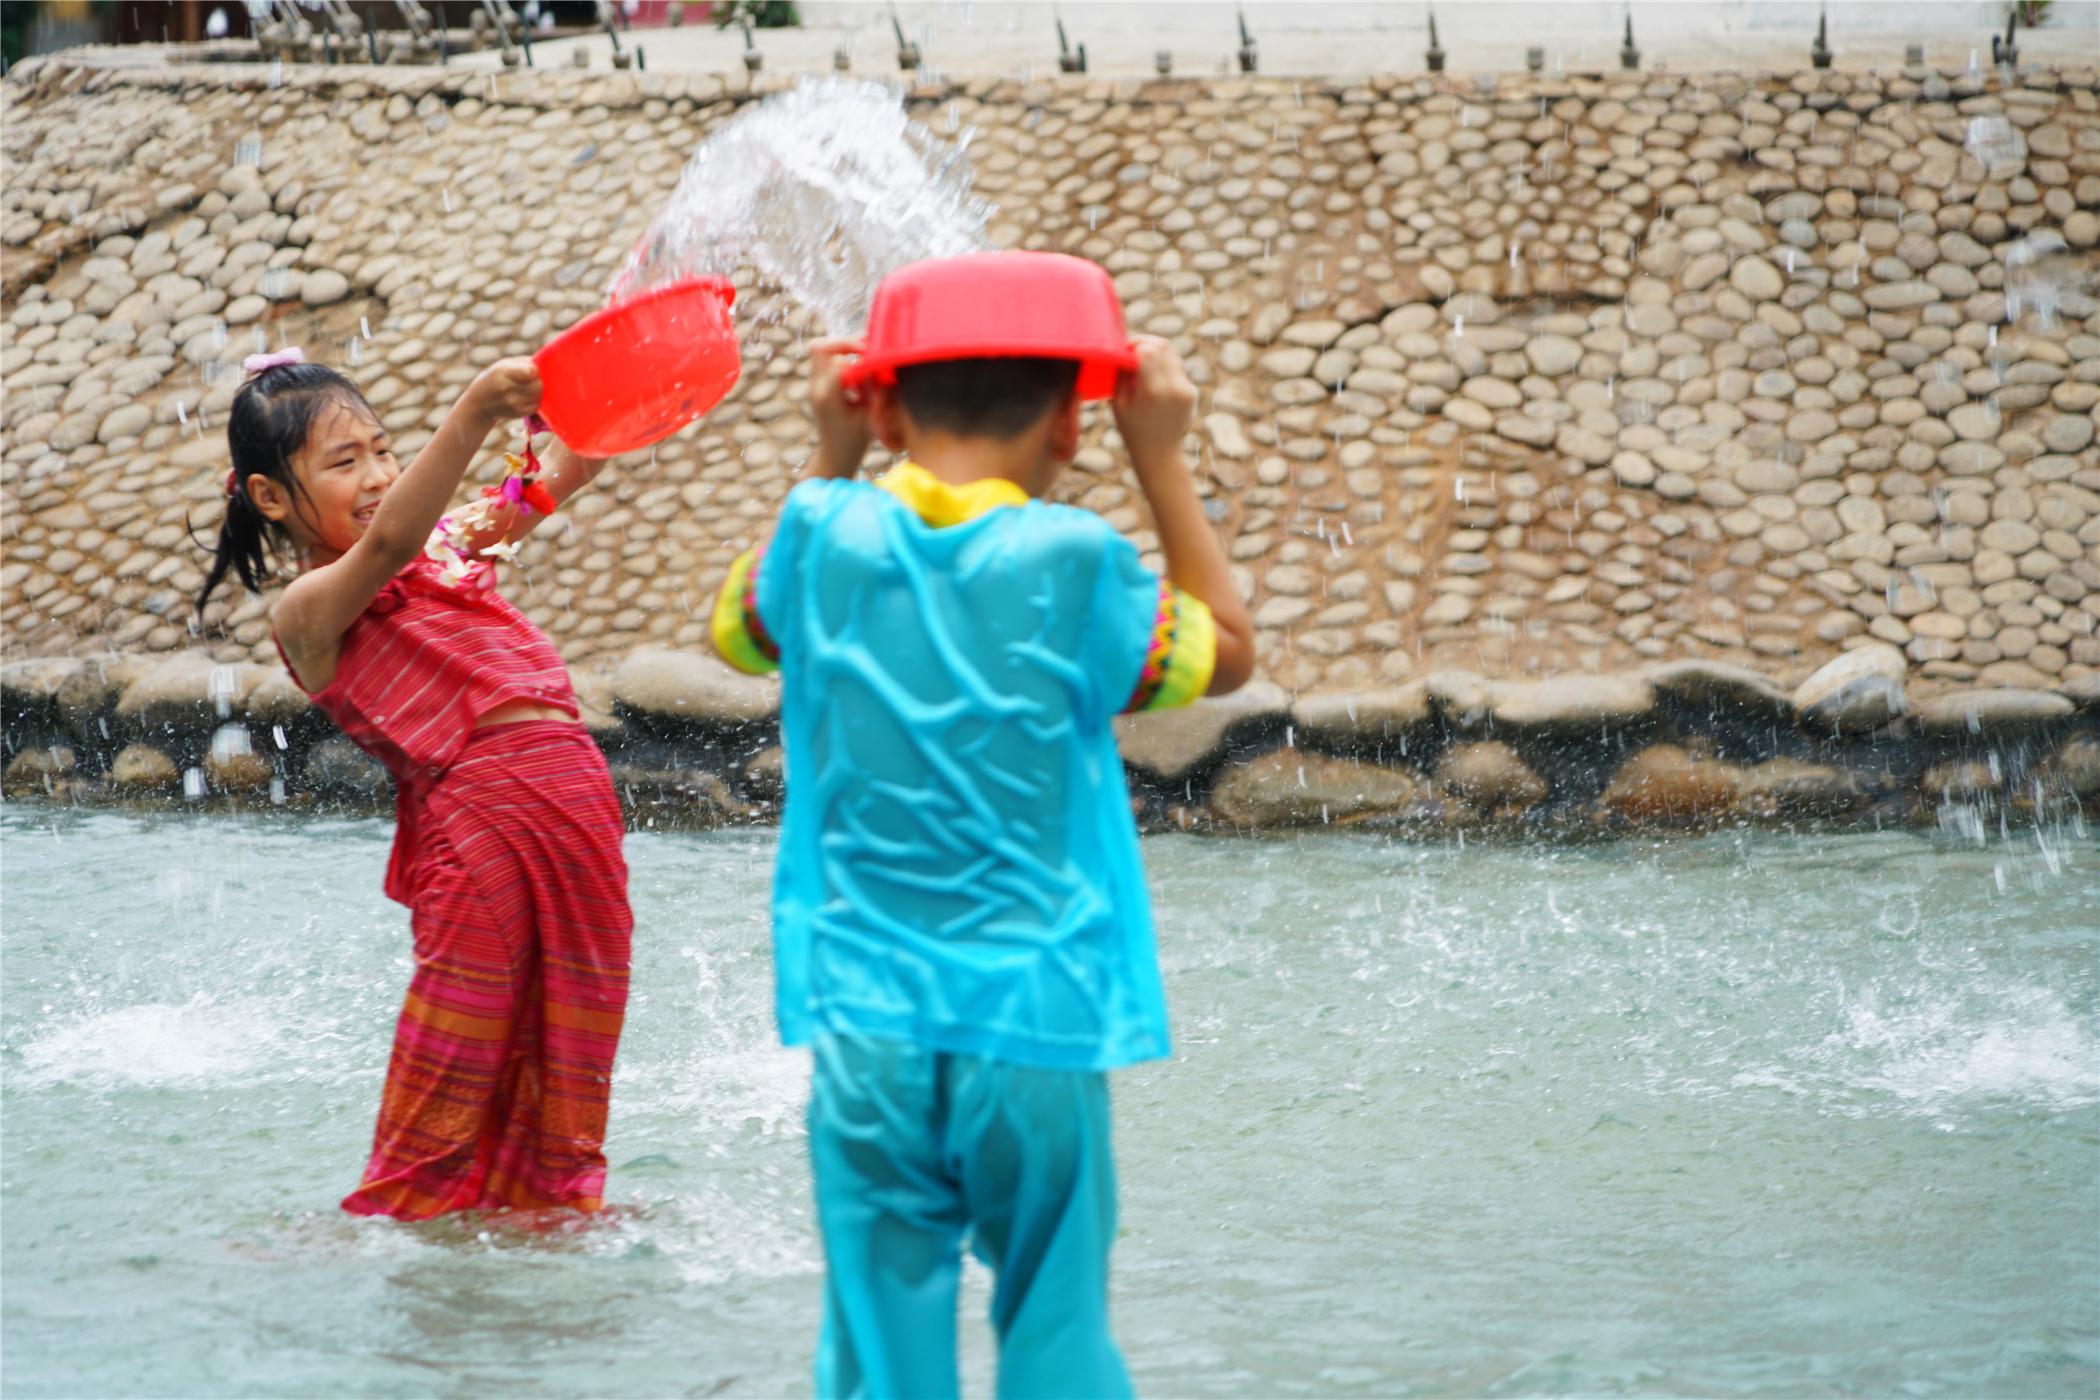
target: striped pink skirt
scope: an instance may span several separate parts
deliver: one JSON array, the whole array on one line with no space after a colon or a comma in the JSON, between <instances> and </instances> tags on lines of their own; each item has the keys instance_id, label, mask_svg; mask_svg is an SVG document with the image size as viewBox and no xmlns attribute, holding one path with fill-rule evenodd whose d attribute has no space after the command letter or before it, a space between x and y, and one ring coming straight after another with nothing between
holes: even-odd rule
<instances>
[{"instance_id":1,"label":"striped pink skirt","mask_svg":"<svg viewBox=\"0 0 2100 1400\"><path fill-rule=\"evenodd\" d=\"M424 796L415 814L413 848L404 854L417 967L399 1020L371 1155L360 1186L342 1202L347 1211L417 1220L460 1209L600 1208L606 1171L603 1149L613 1067L628 993L632 921L627 898L622 818L603 757L583 727L575 722L529 721L477 730L458 759Z\"/></svg>"}]
</instances>

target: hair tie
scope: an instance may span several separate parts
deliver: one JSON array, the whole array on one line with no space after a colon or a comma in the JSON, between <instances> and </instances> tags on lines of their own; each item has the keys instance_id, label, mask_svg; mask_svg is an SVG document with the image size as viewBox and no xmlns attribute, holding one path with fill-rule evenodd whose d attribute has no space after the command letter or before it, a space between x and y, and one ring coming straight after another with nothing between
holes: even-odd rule
<instances>
[{"instance_id":1,"label":"hair tie","mask_svg":"<svg viewBox=\"0 0 2100 1400\"><path fill-rule=\"evenodd\" d=\"M230 501L238 498L241 493L241 484L238 469L233 468L229 470L226 480L225 490L226 498Z\"/></svg>"},{"instance_id":2,"label":"hair tie","mask_svg":"<svg viewBox=\"0 0 2100 1400\"><path fill-rule=\"evenodd\" d=\"M244 375L254 377L274 368L304 363L303 351L297 345L272 352L249 355L241 362Z\"/></svg>"}]
</instances>

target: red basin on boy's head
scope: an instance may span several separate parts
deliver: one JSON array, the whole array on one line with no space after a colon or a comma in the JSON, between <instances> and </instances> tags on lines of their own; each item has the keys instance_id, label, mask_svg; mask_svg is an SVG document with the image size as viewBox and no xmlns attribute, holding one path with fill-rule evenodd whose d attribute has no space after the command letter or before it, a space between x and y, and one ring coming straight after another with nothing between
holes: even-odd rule
<instances>
[{"instance_id":1,"label":"red basin on boy's head","mask_svg":"<svg viewBox=\"0 0 2100 1400\"><path fill-rule=\"evenodd\" d=\"M735 291L725 278L699 278L659 288L585 317L542 348L534 358L543 379L541 413L561 441L581 456L608 457L647 446L670 435L719 403L740 377L740 351L731 314Z\"/></svg>"},{"instance_id":2,"label":"red basin on boy's head","mask_svg":"<svg viewBox=\"0 0 2100 1400\"><path fill-rule=\"evenodd\" d=\"M873 299L862 357L844 371L845 383L891 382L897 368L930 361L969 358L1040 357L1080 361L1078 391L1083 400L1112 397L1119 375L1136 367L1119 299L1109 275L1096 264L1064 254L1037 252L988 252L925 261L905 266L882 280Z\"/></svg>"}]
</instances>

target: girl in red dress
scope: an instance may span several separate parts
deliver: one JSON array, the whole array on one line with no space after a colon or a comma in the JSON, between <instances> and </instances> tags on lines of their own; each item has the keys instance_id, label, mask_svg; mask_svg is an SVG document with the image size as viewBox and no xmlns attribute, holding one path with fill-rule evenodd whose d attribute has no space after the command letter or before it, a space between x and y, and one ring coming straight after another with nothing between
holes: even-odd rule
<instances>
[{"instance_id":1,"label":"girl in red dress","mask_svg":"<svg viewBox=\"0 0 2100 1400\"><path fill-rule=\"evenodd\" d=\"M371 1158L345 1210L414 1220L467 1208L600 1208L610 1076L627 998L631 932L620 812L603 758L583 728L564 662L547 637L493 589L494 561L603 467L553 444L544 473L529 448L503 483L463 510L449 509L466 469L491 428L537 409L541 383L530 359L503 359L483 370L405 470L377 416L348 378L287 352L251 358L227 428L232 464L216 558L198 607L231 570L252 592L287 555L298 569L270 610L274 637L291 675L343 732L386 765L397 781L397 827L385 892L411 909L416 968L397 1027Z\"/></svg>"}]
</instances>

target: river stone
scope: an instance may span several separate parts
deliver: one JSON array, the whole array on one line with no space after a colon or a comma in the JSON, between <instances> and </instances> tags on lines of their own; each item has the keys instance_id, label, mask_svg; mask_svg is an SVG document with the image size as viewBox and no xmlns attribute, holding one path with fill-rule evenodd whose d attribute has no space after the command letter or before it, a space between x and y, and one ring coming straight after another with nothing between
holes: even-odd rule
<instances>
[{"instance_id":1,"label":"river stone","mask_svg":"<svg viewBox=\"0 0 2100 1400\"><path fill-rule=\"evenodd\" d=\"M265 668L251 663L217 664L207 656L196 652L173 655L152 666L126 686L116 705L116 714L132 732L148 739L187 726L216 725L221 699L232 711L241 708L246 696L266 674Z\"/></svg>"},{"instance_id":2,"label":"river stone","mask_svg":"<svg viewBox=\"0 0 2100 1400\"><path fill-rule=\"evenodd\" d=\"M1432 710L1426 682L1416 681L1400 687L1365 691L1318 693L1301 697L1290 708L1291 723L1297 731L1324 746L1357 750L1372 750L1393 742L1430 719Z\"/></svg>"},{"instance_id":3,"label":"river stone","mask_svg":"<svg viewBox=\"0 0 2100 1400\"><path fill-rule=\"evenodd\" d=\"M1791 700L1806 725L1828 732L1856 732L1880 727L1905 712L1903 681L1908 668L1902 651L1886 642L1871 642L1845 653L1814 672L1797 687Z\"/></svg>"},{"instance_id":4,"label":"river stone","mask_svg":"<svg viewBox=\"0 0 2100 1400\"><path fill-rule=\"evenodd\" d=\"M735 727L764 723L777 715L779 695L778 678L749 676L712 657L660 647L642 647L630 653L613 674L612 691L618 710L636 718L647 727L688 723Z\"/></svg>"},{"instance_id":5,"label":"river stone","mask_svg":"<svg viewBox=\"0 0 2100 1400\"><path fill-rule=\"evenodd\" d=\"M1230 414L1218 412L1204 416L1203 424L1210 437L1214 449L1218 455L1235 460L1242 460L1253 454L1239 419Z\"/></svg>"},{"instance_id":6,"label":"river stone","mask_svg":"<svg viewBox=\"0 0 2100 1400\"><path fill-rule=\"evenodd\" d=\"M1929 733L1981 733L1990 735L2041 726L2071 715L2075 708L2071 700L2061 694L2017 688L1994 688L1950 692L1921 703L1912 714L1919 727Z\"/></svg>"},{"instance_id":7,"label":"river stone","mask_svg":"<svg viewBox=\"0 0 2100 1400\"><path fill-rule=\"evenodd\" d=\"M2083 802L2100 798L2100 739L2090 734L2078 734L2065 741L2037 772L2046 792L2051 786L2059 786Z\"/></svg>"},{"instance_id":8,"label":"river stone","mask_svg":"<svg viewBox=\"0 0 2100 1400\"><path fill-rule=\"evenodd\" d=\"M1729 271L1729 264L1727 255L1716 250L1695 256L1685 267L1681 275L1681 282L1686 291L1695 292L1705 290Z\"/></svg>"},{"instance_id":9,"label":"river stone","mask_svg":"<svg viewBox=\"0 0 2100 1400\"><path fill-rule=\"evenodd\" d=\"M47 792L73 772L77 763L75 751L68 745L25 749L10 760L0 781L0 789L9 794L37 794Z\"/></svg>"},{"instance_id":10,"label":"river stone","mask_svg":"<svg viewBox=\"0 0 2100 1400\"><path fill-rule=\"evenodd\" d=\"M1735 289L1754 302L1776 300L1785 289L1785 280L1777 268L1760 256L1747 256L1738 260L1730 271L1728 280Z\"/></svg>"},{"instance_id":11,"label":"river stone","mask_svg":"<svg viewBox=\"0 0 2100 1400\"><path fill-rule=\"evenodd\" d=\"M1622 818L1641 821L1674 821L1695 820L1726 812L1735 800L1741 777L1740 770L1669 744L1656 744L1630 757L1616 772L1600 798L1605 809Z\"/></svg>"},{"instance_id":12,"label":"river stone","mask_svg":"<svg viewBox=\"0 0 2100 1400\"><path fill-rule=\"evenodd\" d=\"M1436 775L1439 783L1481 811L1517 814L1537 804L1547 796L1548 786L1508 745L1498 741L1485 741L1454 746L1440 759Z\"/></svg>"},{"instance_id":13,"label":"river stone","mask_svg":"<svg viewBox=\"0 0 2100 1400\"><path fill-rule=\"evenodd\" d=\"M2004 453L1995 443L1986 441L1957 440L1940 449L1938 462L1950 475L1964 477L1982 477L1994 472L2004 463Z\"/></svg>"},{"instance_id":14,"label":"river stone","mask_svg":"<svg viewBox=\"0 0 2100 1400\"><path fill-rule=\"evenodd\" d=\"M785 756L783 747L776 744L767 746L747 760L739 771L738 780L744 795L751 802L767 805L777 805L785 798Z\"/></svg>"},{"instance_id":15,"label":"river stone","mask_svg":"<svg viewBox=\"0 0 2100 1400\"><path fill-rule=\"evenodd\" d=\"M1700 710L1711 718L1726 713L1763 719L1792 715L1792 701L1784 690L1766 677L1750 669L1717 661L1689 659L1651 667L1644 676L1657 692Z\"/></svg>"},{"instance_id":16,"label":"river stone","mask_svg":"<svg viewBox=\"0 0 2100 1400\"><path fill-rule=\"evenodd\" d=\"M1492 685L1487 679L1473 672L1451 669L1439 669L1428 674L1420 682L1435 713L1450 727L1464 731L1477 730L1486 724L1492 712Z\"/></svg>"},{"instance_id":17,"label":"river stone","mask_svg":"<svg viewBox=\"0 0 2100 1400\"><path fill-rule=\"evenodd\" d=\"M1875 783L1861 773L1780 756L1742 771L1738 782L1737 809L1745 816L1768 819L1804 819L1834 817L1856 810L1874 796Z\"/></svg>"},{"instance_id":18,"label":"river stone","mask_svg":"<svg viewBox=\"0 0 2100 1400\"><path fill-rule=\"evenodd\" d=\"M1872 309L1885 311L1911 309L1940 300L1940 291L1928 282L1916 280L1870 286L1860 297Z\"/></svg>"},{"instance_id":19,"label":"river stone","mask_svg":"<svg viewBox=\"0 0 2100 1400\"><path fill-rule=\"evenodd\" d=\"M12 742L20 743L25 732L54 729L59 726L59 693L62 686L81 669L82 662L69 656L26 659L0 666L0 724L4 724Z\"/></svg>"},{"instance_id":20,"label":"river stone","mask_svg":"<svg viewBox=\"0 0 2100 1400\"><path fill-rule=\"evenodd\" d=\"M1945 801L1970 799L1989 795L1999 790L2002 785L2001 773L1985 762L1968 759L1958 759L1941 763L1928 769L1919 780L1919 788L1929 796Z\"/></svg>"},{"instance_id":21,"label":"river stone","mask_svg":"<svg viewBox=\"0 0 2100 1400\"><path fill-rule=\"evenodd\" d=\"M1544 333L1532 337L1525 346L1525 353L1534 371L1543 376L1555 378L1575 371L1582 357L1582 346L1575 340L1563 335Z\"/></svg>"},{"instance_id":22,"label":"river stone","mask_svg":"<svg viewBox=\"0 0 2100 1400\"><path fill-rule=\"evenodd\" d=\"M300 284L300 298L307 307L323 307L342 300L349 294L351 283L343 274L331 269L316 269L306 273Z\"/></svg>"},{"instance_id":23,"label":"river stone","mask_svg":"<svg viewBox=\"0 0 2100 1400\"><path fill-rule=\"evenodd\" d=\"M2092 671L2066 680L2057 687L2057 693L2071 700L2078 709L2084 711L2100 710L2100 671Z\"/></svg>"},{"instance_id":24,"label":"river stone","mask_svg":"<svg viewBox=\"0 0 2100 1400\"><path fill-rule=\"evenodd\" d=\"M315 745L306 753L301 780L307 788L325 800L375 802L388 798L393 790L393 780L382 764L346 738L337 735Z\"/></svg>"},{"instance_id":25,"label":"river stone","mask_svg":"<svg viewBox=\"0 0 2100 1400\"><path fill-rule=\"evenodd\" d=\"M111 764L109 779L112 786L122 791L134 793L168 791L180 785L181 773L175 763L157 748L143 744L130 744L117 754Z\"/></svg>"},{"instance_id":26,"label":"river stone","mask_svg":"<svg viewBox=\"0 0 2100 1400\"><path fill-rule=\"evenodd\" d=\"M267 790L274 776L274 769L269 759L258 752L213 752L207 755L203 765L212 790L233 793L247 793Z\"/></svg>"},{"instance_id":27,"label":"river stone","mask_svg":"<svg viewBox=\"0 0 2100 1400\"><path fill-rule=\"evenodd\" d=\"M1522 392L1509 381L1492 376L1481 376L1464 381L1459 392L1470 399L1494 409L1511 410L1518 408L1524 401Z\"/></svg>"},{"instance_id":28,"label":"river stone","mask_svg":"<svg viewBox=\"0 0 2100 1400\"><path fill-rule=\"evenodd\" d=\"M1222 821L1245 828L1264 829L1352 822L1401 811L1418 800L1423 786L1413 775L1373 764L1284 748L1230 768L1218 780L1211 797L1211 809Z\"/></svg>"},{"instance_id":29,"label":"river stone","mask_svg":"<svg viewBox=\"0 0 2100 1400\"><path fill-rule=\"evenodd\" d=\"M311 700L286 671L280 669L269 672L258 679L244 699L244 709L250 719L261 725L290 725L307 716L312 710Z\"/></svg>"},{"instance_id":30,"label":"river stone","mask_svg":"<svg viewBox=\"0 0 2100 1400\"><path fill-rule=\"evenodd\" d=\"M1984 441L1996 438L2000 430L2001 416L1996 407L1986 401L1975 401L1959 406L1948 413L1946 422L1960 438L1970 441Z\"/></svg>"},{"instance_id":31,"label":"river stone","mask_svg":"<svg viewBox=\"0 0 2100 1400\"><path fill-rule=\"evenodd\" d=\"M1655 702L1654 690L1647 679L1636 672L1600 675L1566 675L1538 681L1498 681L1490 684L1490 712L1496 726L1518 729L1557 730L1598 730L1625 726L1650 716Z\"/></svg>"},{"instance_id":32,"label":"river stone","mask_svg":"<svg viewBox=\"0 0 2100 1400\"><path fill-rule=\"evenodd\" d=\"M1180 782L1207 759L1220 752L1232 730L1245 723L1283 719L1289 701L1281 688L1269 681L1255 681L1226 696L1202 698L1188 707L1118 716L1115 725L1118 747L1125 762L1169 784Z\"/></svg>"},{"instance_id":33,"label":"river stone","mask_svg":"<svg viewBox=\"0 0 2100 1400\"><path fill-rule=\"evenodd\" d=\"M624 733L626 727L624 721L618 717L612 677L602 671L572 669L571 680L578 707L579 719L593 736L603 743Z\"/></svg>"},{"instance_id":34,"label":"river stone","mask_svg":"<svg viewBox=\"0 0 2100 1400\"><path fill-rule=\"evenodd\" d=\"M2058 416L2046 424L2041 431L2041 440L2053 453L2066 454L2081 452L2093 441L2095 434L2094 419L2084 414L2071 413Z\"/></svg>"},{"instance_id":35,"label":"river stone","mask_svg":"<svg viewBox=\"0 0 2100 1400\"><path fill-rule=\"evenodd\" d=\"M611 783L627 803L660 818L663 824L686 828L712 828L748 815L747 809L734 797L724 779L710 771L688 768L661 768L617 761L609 766Z\"/></svg>"},{"instance_id":36,"label":"river stone","mask_svg":"<svg viewBox=\"0 0 2100 1400\"><path fill-rule=\"evenodd\" d=\"M1286 343L1318 349L1324 349L1332 345L1347 328L1341 321L1329 319L1294 322L1283 330L1280 337Z\"/></svg>"},{"instance_id":37,"label":"river stone","mask_svg":"<svg viewBox=\"0 0 2100 1400\"><path fill-rule=\"evenodd\" d=\"M1617 449L1606 438L1570 422L1562 426L1555 440L1555 449L1592 467L1605 465Z\"/></svg>"},{"instance_id":38,"label":"river stone","mask_svg":"<svg viewBox=\"0 0 2100 1400\"><path fill-rule=\"evenodd\" d=\"M138 677L162 663L164 657L122 654L84 657L77 668L59 682L55 697L62 722L79 738L92 744L105 737L104 718L127 688Z\"/></svg>"}]
</instances>

